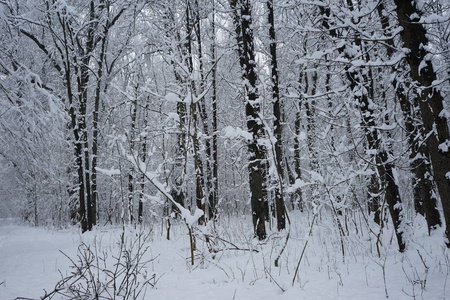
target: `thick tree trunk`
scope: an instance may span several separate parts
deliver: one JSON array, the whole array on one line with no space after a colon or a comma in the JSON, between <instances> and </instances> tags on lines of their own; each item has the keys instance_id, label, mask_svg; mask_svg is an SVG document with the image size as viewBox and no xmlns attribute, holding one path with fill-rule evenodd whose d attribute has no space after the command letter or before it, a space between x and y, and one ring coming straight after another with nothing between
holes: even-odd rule
<instances>
[{"instance_id":1,"label":"thick tree trunk","mask_svg":"<svg viewBox=\"0 0 450 300\"><path fill-rule=\"evenodd\" d=\"M408 141L410 148L410 161L412 174L413 192L415 208L416 212L422 215L426 218L429 233L434 228L441 225L440 215L437 206L437 200L435 196L433 185L432 169L429 160L429 153L423 142L423 132L417 120L421 120L420 114L417 110L419 105L416 95L412 101L408 97L407 92L402 85L394 78L392 82L395 92L404 116L405 128L408 133ZM383 1L381 1L377 8L378 14L384 33L387 34L390 27L389 19L386 14ZM385 42L391 47L386 47L386 51L389 59L394 55L395 46L393 40L390 39Z\"/></svg>"},{"instance_id":2,"label":"thick tree trunk","mask_svg":"<svg viewBox=\"0 0 450 300\"><path fill-rule=\"evenodd\" d=\"M70 46L67 34L68 34L65 21L62 21L61 24L63 28L63 32L64 52L63 56L65 60L64 63L64 73L66 93L69 106L68 112L71 120L70 126L74 135L73 140L75 155L75 163L77 171L78 181L78 221L80 221L82 233L88 230L88 222L86 212L85 183L83 159L83 146L81 142L81 138L80 129L78 125L78 119L74 105L74 97L72 89L72 64L70 60L69 48Z\"/></svg>"},{"instance_id":3,"label":"thick tree trunk","mask_svg":"<svg viewBox=\"0 0 450 300\"><path fill-rule=\"evenodd\" d=\"M264 136L264 126L260 118L261 111L258 92L257 83L256 65L252 24L251 6L249 0L230 0L231 6L234 12L234 18L238 47L239 59L245 84L246 98L245 112L247 119L247 131L252 134L252 139L248 142L249 162L248 167L251 198L252 217L255 234L261 241L267 237L265 224L265 220L268 215L267 169L267 151L264 145L258 142Z\"/></svg>"},{"instance_id":4,"label":"thick tree trunk","mask_svg":"<svg viewBox=\"0 0 450 300\"><path fill-rule=\"evenodd\" d=\"M424 129L424 136L426 136L426 146L429 152L434 173L434 177L442 204L446 226L445 234L447 239L447 246L450 247L450 155L450 137L448 125L443 105L444 100L442 95L439 90L433 87L437 78L431 62L427 57L428 52L424 46L428 45L428 40L425 29L419 21L421 13L411 1L394 0L399 24L404 29L400 32L405 47L411 50L407 53L406 60L409 65L411 78L418 83L420 91L418 97L418 101Z\"/></svg>"},{"instance_id":5,"label":"thick tree trunk","mask_svg":"<svg viewBox=\"0 0 450 300\"><path fill-rule=\"evenodd\" d=\"M92 195L91 204L91 214L93 217L92 222L93 226L97 224L97 200L98 196L97 185L97 171L98 151L99 121L99 112L101 97L102 88L103 70L103 65L106 53L109 29L109 24L105 24L101 41L101 45L100 54L98 59L97 74L97 82L95 90L92 129L92 155L91 178L91 190ZM106 92L106 86L105 89Z\"/></svg>"},{"instance_id":6,"label":"thick tree trunk","mask_svg":"<svg viewBox=\"0 0 450 300\"><path fill-rule=\"evenodd\" d=\"M86 57L81 60L81 65L78 70L80 74L77 80L79 111L78 123L77 123L80 134L80 138L79 142L82 147L82 158L84 166L83 168L84 172L84 189L86 200L87 228L88 231L92 229L91 203L90 174L90 165L89 146L87 126L86 122L87 114L87 87L89 79L89 75L87 67L89 64L89 57L84 56Z\"/></svg>"},{"instance_id":7,"label":"thick tree trunk","mask_svg":"<svg viewBox=\"0 0 450 300\"><path fill-rule=\"evenodd\" d=\"M91 0L90 5L89 18L90 22L87 28L86 37L86 41L84 47L80 47L82 43L79 36L75 38L81 52L81 56L76 66L77 72L77 84L79 108L79 119L78 124L80 132L80 141L83 147L84 167L84 176L86 200L87 224L87 229L91 231L96 217L93 213L92 208L91 173L90 164L91 166L91 160L87 122L88 94L88 86L90 78L90 63L94 48L94 38L96 26L93 21L96 20L95 9L95 2Z\"/></svg>"},{"instance_id":8,"label":"thick tree trunk","mask_svg":"<svg viewBox=\"0 0 450 300\"><path fill-rule=\"evenodd\" d=\"M73 133L73 142L75 157L75 166L77 170L78 181L77 185L78 189L78 221L80 221L82 233L88 230L88 226L86 212L85 189L85 185L83 161L83 148L81 142L76 112L74 106L74 96L72 90L71 71L72 73L71 63L69 60L69 46L66 33L64 29L64 52L65 56L64 66L65 86L69 108L68 113L71 121L70 126Z\"/></svg>"},{"instance_id":9,"label":"thick tree trunk","mask_svg":"<svg viewBox=\"0 0 450 300\"><path fill-rule=\"evenodd\" d=\"M418 107L417 99L414 99L415 104L413 104L407 99L406 92L399 83L394 80L393 84L396 88L396 93L400 103L405 121L405 128L409 135L408 140L410 148L410 163L413 175L412 181L413 187L414 204L416 212L424 216L426 219L429 235L436 226L441 226L440 214L437 207L437 201L434 190L433 181L433 171L429 162L430 157L429 152L423 140L424 133L422 129L415 123L422 118L413 107Z\"/></svg>"}]
</instances>

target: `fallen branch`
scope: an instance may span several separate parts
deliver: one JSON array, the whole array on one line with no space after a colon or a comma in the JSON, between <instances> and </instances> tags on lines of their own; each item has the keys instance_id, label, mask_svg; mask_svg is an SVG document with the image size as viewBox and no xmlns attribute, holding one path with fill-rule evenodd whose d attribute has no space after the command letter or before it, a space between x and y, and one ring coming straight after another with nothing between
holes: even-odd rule
<instances>
[{"instance_id":1,"label":"fallen branch","mask_svg":"<svg viewBox=\"0 0 450 300\"><path fill-rule=\"evenodd\" d=\"M230 250L249 251L259 253L259 251L255 249L245 248L241 248L231 242L219 237L214 237L210 235L206 235L205 233L205 237L209 239L212 238L216 239L224 243L224 244L228 244L232 246L234 248L228 248L216 250L213 251L216 252L216 253L221 251Z\"/></svg>"}]
</instances>

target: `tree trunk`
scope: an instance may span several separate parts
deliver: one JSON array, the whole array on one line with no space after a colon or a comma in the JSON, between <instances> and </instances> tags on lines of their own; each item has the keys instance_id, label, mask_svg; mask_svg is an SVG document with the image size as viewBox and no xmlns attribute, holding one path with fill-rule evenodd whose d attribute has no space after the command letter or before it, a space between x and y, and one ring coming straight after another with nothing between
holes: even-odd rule
<instances>
[{"instance_id":1,"label":"tree trunk","mask_svg":"<svg viewBox=\"0 0 450 300\"><path fill-rule=\"evenodd\" d=\"M138 213L138 220L139 224L142 224L144 219L143 218L144 205L145 183L145 174L141 174L141 183L139 196ZM143 134L142 151L142 161L145 165L147 158L147 134ZM144 116L143 127L146 132L147 130L148 123L147 118L148 118L147 114L149 106L149 102L147 99L144 112Z\"/></svg>"},{"instance_id":2,"label":"tree trunk","mask_svg":"<svg viewBox=\"0 0 450 300\"><path fill-rule=\"evenodd\" d=\"M64 70L66 94L69 105L69 114L71 122L70 126L74 136L73 142L75 150L75 163L77 171L78 181L78 197L79 201L78 212L78 220L81 224L82 233L88 230L88 222L86 212L85 183L83 159L83 147L81 140L80 128L78 125L78 118L74 106L74 97L72 89L72 80L71 76L72 70L69 51L69 47L70 47L65 26L68 25L64 22L62 22L63 29L64 55L65 60L64 63Z\"/></svg>"},{"instance_id":3,"label":"tree trunk","mask_svg":"<svg viewBox=\"0 0 450 300\"><path fill-rule=\"evenodd\" d=\"M186 103L181 101L176 103L176 112L178 116L178 131L176 135L177 143L175 153L174 166L170 181L171 189L170 193L174 200L181 205L185 207L186 193L185 181L187 154L187 131L186 127L187 123L187 110ZM175 7L168 7L163 16L164 28L168 39L175 39L177 47L172 48L172 45L169 45L169 54L174 57L170 59L170 62L176 82L179 86L183 86L184 82L183 78L179 72L177 66L177 61L184 61L187 56L185 43L183 44L178 28L172 28L173 24L176 24L174 13ZM168 201L167 204L166 217L169 217L171 211L176 210L174 205ZM168 231L170 227L170 222L167 218L168 226ZM167 233L169 237L169 230Z\"/></svg>"},{"instance_id":4,"label":"tree trunk","mask_svg":"<svg viewBox=\"0 0 450 300\"><path fill-rule=\"evenodd\" d=\"M412 176L414 204L416 212L422 215L426 218L429 233L434 228L441 225L440 215L437 206L437 200L435 196L433 185L432 169L429 160L429 153L423 142L423 132L420 125L416 123L422 118L417 110L419 105L417 96L411 101L408 97L403 85L394 78L392 83L403 114L405 124L405 128L408 133L408 141L410 149L410 161ZM385 13L384 4L382 0L377 7L378 14L384 33L387 34L390 27L389 19ZM393 56L395 47L393 40L390 39L385 42L391 47L386 47L386 51L389 60Z\"/></svg>"},{"instance_id":5,"label":"tree trunk","mask_svg":"<svg viewBox=\"0 0 450 300\"><path fill-rule=\"evenodd\" d=\"M216 44L215 14L215 9L214 2L213 0L213 12L212 17L211 28L213 39L211 46L211 60L213 65L212 68L212 139L211 152L212 160L210 166L212 169L212 184L209 191L209 219L215 219L219 216L217 215L218 209L218 165L217 132L218 127L217 110L217 83L216 79L217 75Z\"/></svg>"},{"instance_id":6,"label":"tree trunk","mask_svg":"<svg viewBox=\"0 0 450 300\"><path fill-rule=\"evenodd\" d=\"M411 1L394 0L399 24L404 29L400 32L405 47L410 50L405 57L410 69L411 78L419 85L418 101L424 129L424 134L427 138L425 142L430 155L435 180L441 200L443 209L446 226L445 235L447 239L447 246L450 247L450 177L449 173L450 163L450 137L446 114L444 112L443 97L440 91L433 86L437 78L430 60L426 58L428 51L424 46L428 45L428 40L425 29L419 21L421 13Z\"/></svg>"},{"instance_id":7,"label":"tree trunk","mask_svg":"<svg viewBox=\"0 0 450 300\"><path fill-rule=\"evenodd\" d=\"M271 66L271 75L273 110L274 121L273 121L275 141L275 146L274 144L275 151L274 160L276 167L278 178L276 178L275 195L275 203L277 222L277 228L279 231L285 229L286 225L286 216L284 195L283 191L284 179L284 153L282 145L283 124L282 106L279 89L279 83L278 66L276 46L276 37L275 30L273 0L267 0L268 14L269 32L270 44Z\"/></svg>"},{"instance_id":8,"label":"tree trunk","mask_svg":"<svg viewBox=\"0 0 450 300\"><path fill-rule=\"evenodd\" d=\"M214 159L214 151L213 146L217 139L214 129L212 135L209 129L209 125L208 114L206 108L206 95L198 101L198 108L202 121L203 132L206 137L205 139L206 165L206 182L204 185L206 192L205 199L204 201L208 200L203 207L208 210L204 212L206 217L207 215L209 219L213 219L216 217L217 205L217 195L216 188L214 185L215 177L214 173L217 172L217 159ZM204 93L206 84L204 66L203 43L203 38L201 34L201 29L200 8L197 0L194 0L195 9L193 13L195 21L194 28L196 34L197 46L197 50L199 62L200 84L200 89L199 93ZM216 79L215 42L215 33L214 6L213 9L211 27L212 40L211 45L212 77L212 103L213 107L212 118L213 127L217 128L217 115L215 111L217 103Z\"/></svg>"},{"instance_id":9,"label":"tree trunk","mask_svg":"<svg viewBox=\"0 0 450 300\"><path fill-rule=\"evenodd\" d=\"M136 88L135 97L131 103L131 113L130 111L131 120L130 131L128 139L129 139L130 151L133 155L137 155L135 142L136 136L136 129L137 109L138 105L137 100L137 86ZM134 173L133 168L130 168L128 175L128 204L129 221L131 225L135 221L134 210L135 183L134 177Z\"/></svg>"},{"instance_id":10,"label":"tree trunk","mask_svg":"<svg viewBox=\"0 0 450 300\"><path fill-rule=\"evenodd\" d=\"M203 127L207 136L208 132L206 110L204 106L204 99L200 100L200 104L194 102L194 98L203 91L203 82L204 78L203 73L202 50L201 46L200 25L200 20L198 12L198 4L196 0L192 8L191 1L187 1L186 8L186 30L187 66L190 74L188 82L189 89L189 93L191 96L189 110L192 117L192 121L193 131L192 138L194 157L195 179L195 186L196 204L197 208L203 210L204 214L198 219L198 223L203 226L206 222L206 210L205 187L204 172L203 163L200 154L199 125L199 114L201 115ZM192 75L194 73L193 50L194 43L193 38L194 31L197 35L197 40L199 60L200 86L200 91L198 91L195 80L194 80ZM210 146L207 144L207 153L210 154Z\"/></svg>"},{"instance_id":11,"label":"tree trunk","mask_svg":"<svg viewBox=\"0 0 450 300\"><path fill-rule=\"evenodd\" d=\"M255 235L261 240L265 239L267 235L266 231L265 220L268 214L267 170L267 150L263 144L258 143L259 139L264 138L264 126L260 118L261 111L257 83L256 65L252 24L250 0L230 0L231 6L234 13L234 20L238 46L238 51L240 64L242 71L246 96L246 100L245 111L247 119L247 131L252 134L252 139L248 143L249 160L248 167L251 198L252 217Z\"/></svg>"},{"instance_id":12,"label":"tree trunk","mask_svg":"<svg viewBox=\"0 0 450 300\"><path fill-rule=\"evenodd\" d=\"M384 190L384 195L394 226L396 236L400 253L406 249L406 244L403 238L403 231L401 227L403 218L403 209L398 186L394 176L394 167L389 160L389 155L385 147L382 147L382 142L380 133L376 126L375 115L370 103L374 99L373 77L370 69L366 72L359 72L354 68L347 67L346 75L350 85L350 90L355 90L359 85L360 91L359 95L354 95L355 99L361 112L361 124L364 130L369 152L375 151L374 161L377 178L372 175L371 180L380 180ZM353 44L359 48L361 53L365 53L361 39L357 37ZM353 59L350 55L345 53L343 46L339 51L349 59ZM329 17L330 11L325 8L321 8L325 16ZM353 3L349 0L347 2L350 10L353 10ZM326 29L330 28L326 20L323 23ZM362 57L368 62L367 54ZM372 195L368 195L370 200Z\"/></svg>"},{"instance_id":13,"label":"tree trunk","mask_svg":"<svg viewBox=\"0 0 450 300\"><path fill-rule=\"evenodd\" d=\"M302 179L301 162L301 137L300 139L301 131L301 103L295 103L296 109L294 127L295 127L294 150L294 163L295 177L291 179L291 184L295 184L296 179L300 180ZM300 211L303 212L303 196L301 188L297 188L296 191L297 199L297 204Z\"/></svg>"}]
</instances>

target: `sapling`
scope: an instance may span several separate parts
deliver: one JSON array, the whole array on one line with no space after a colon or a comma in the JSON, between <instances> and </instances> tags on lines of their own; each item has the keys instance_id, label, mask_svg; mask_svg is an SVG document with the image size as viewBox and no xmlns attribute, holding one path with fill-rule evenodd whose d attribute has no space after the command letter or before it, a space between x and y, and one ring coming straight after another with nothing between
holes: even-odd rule
<instances>
[{"instance_id":1,"label":"sapling","mask_svg":"<svg viewBox=\"0 0 450 300\"><path fill-rule=\"evenodd\" d=\"M150 275L147 272L147 264L156 258L145 259L149 247L147 245L151 233L138 232L136 238L130 239L125 238L125 231L122 231L119 241L116 255L108 253L107 250L99 251L97 242L92 246L83 242L79 245L77 256L74 260L62 251L59 251L70 260L72 271L69 275L61 275L62 279L56 284L54 289L50 292L45 292L45 295L40 299L51 299L56 296L63 297L60 299L114 299L119 298L124 300L129 299L144 299L147 288L155 286L159 278L156 278L156 274Z\"/></svg>"},{"instance_id":2,"label":"sapling","mask_svg":"<svg viewBox=\"0 0 450 300\"><path fill-rule=\"evenodd\" d=\"M165 186L159 182L157 178L159 174L156 172L151 172L147 171L147 165L136 156L138 155L128 155L127 157L129 161L133 164L135 169L139 171L143 177L149 181L163 196L173 204L180 214L187 228L190 242L191 265L194 265L194 253L196 248L195 243L195 237L193 233L193 228L196 222L204 215L204 211L200 209L196 208L193 215L192 215L190 211L174 200L170 193L166 191Z\"/></svg>"}]
</instances>

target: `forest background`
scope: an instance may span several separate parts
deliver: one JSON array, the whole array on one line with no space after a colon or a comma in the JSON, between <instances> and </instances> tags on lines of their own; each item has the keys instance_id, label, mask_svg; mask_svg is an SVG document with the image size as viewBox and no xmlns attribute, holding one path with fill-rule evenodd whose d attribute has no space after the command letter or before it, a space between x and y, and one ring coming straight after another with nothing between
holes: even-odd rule
<instances>
[{"instance_id":1,"label":"forest background","mask_svg":"<svg viewBox=\"0 0 450 300\"><path fill-rule=\"evenodd\" d=\"M367 232L379 256L384 237L401 252L406 251L418 219L425 221L428 235L442 228L444 237L437 246L450 245L450 137L449 129L450 57L450 4L443 0L417 1L337 1L175 0L171 1L117 0L68 1L46 0L2 0L0 9L0 218L18 218L22 223L60 228L78 224L82 233L108 225L140 225L159 224L170 240L172 224L185 224L190 238L191 260L194 265L196 241L204 239L206 244L217 242L220 223L237 217L249 216L248 226L259 242L280 234L288 245L293 221L290 215L307 220L304 232L311 232L314 224L325 224L334 228L340 250L345 257L346 236Z\"/></svg>"}]
</instances>

